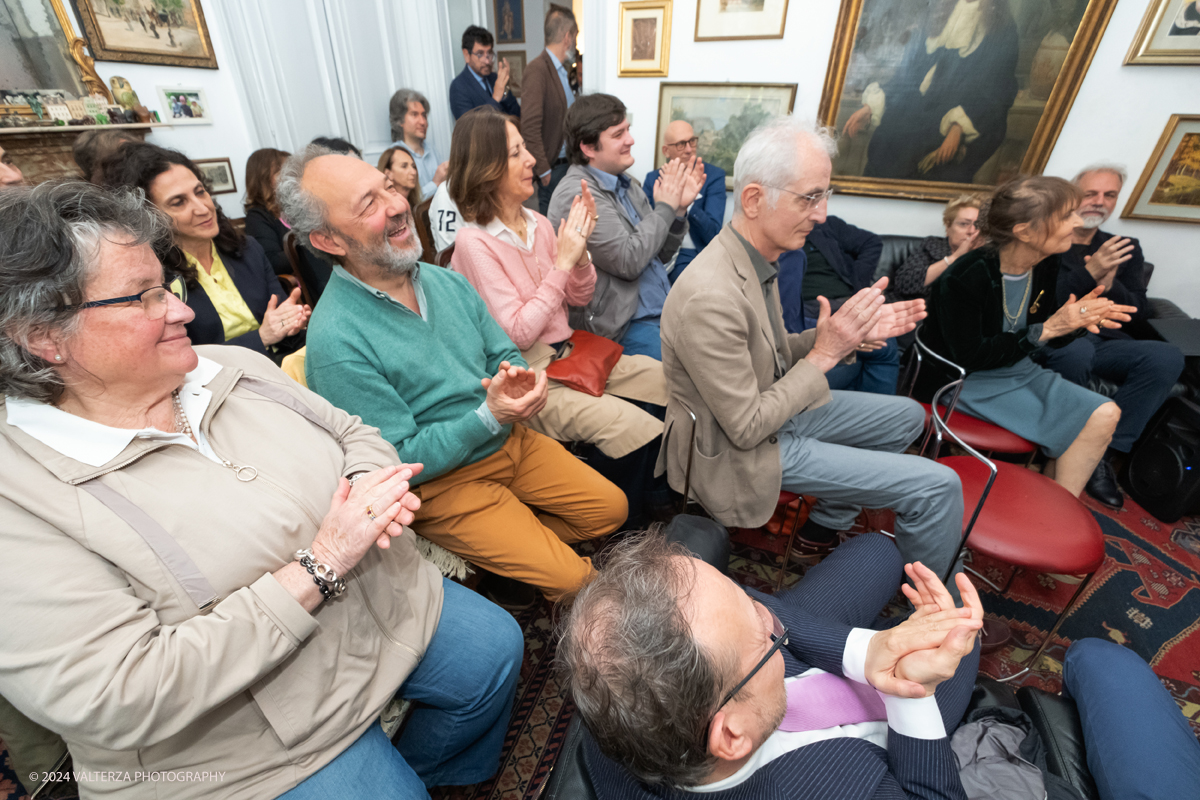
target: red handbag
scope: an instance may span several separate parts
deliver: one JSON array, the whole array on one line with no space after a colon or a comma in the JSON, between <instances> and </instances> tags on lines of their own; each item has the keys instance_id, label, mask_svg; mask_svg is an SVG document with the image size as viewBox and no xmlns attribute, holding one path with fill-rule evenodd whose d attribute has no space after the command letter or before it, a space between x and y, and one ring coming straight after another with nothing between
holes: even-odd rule
<instances>
[{"instance_id":1,"label":"red handbag","mask_svg":"<svg viewBox=\"0 0 1200 800\"><path fill-rule=\"evenodd\" d=\"M550 363L545 370L547 377L575 390L597 397L604 395L608 378L623 352L623 347L609 339L581 330L575 330L569 340L571 349L569 354Z\"/></svg>"}]
</instances>

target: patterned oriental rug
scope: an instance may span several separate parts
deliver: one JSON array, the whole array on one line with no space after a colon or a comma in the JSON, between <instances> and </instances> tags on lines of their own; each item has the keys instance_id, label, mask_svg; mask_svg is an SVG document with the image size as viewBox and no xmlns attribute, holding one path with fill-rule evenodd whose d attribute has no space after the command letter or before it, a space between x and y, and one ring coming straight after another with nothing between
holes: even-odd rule
<instances>
[{"instance_id":1,"label":"patterned oriental rug","mask_svg":"<svg viewBox=\"0 0 1200 800\"><path fill-rule=\"evenodd\" d=\"M1088 501L1105 534L1107 558L1080 606L1065 622L1037 669L1015 683L1059 692L1064 651L1074 639L1088 636L1108 638L1130 648L1149 662L1200 737L1200 517L1187 517L1172 525L1162 524L1127 498L1124 510L1116 513ZM552 609L541 603L516 616L525 633L526 653L512 719L497 776L476 786L435 789L434 800L534 800L554 762L574 710L552 668L555 649ZM985 610L1012 625L1015 643L983 658L981 672L998 678L1012 673L1029 657L1075 588L1045 575L1018 573L1005 596L982 586ZM769 592L773 588L785 540L759 531L742 531L735 535L731 570L738 581ZM0 757L0 800L23 800L4 751ZM1009 565L976 557L972 566L1002 586L1013 569ZM889 512L866 512L859 528L891 530L892 518ZM792 585L815 560L794 560L784 582Z\"/></svg>"}]
</instances>

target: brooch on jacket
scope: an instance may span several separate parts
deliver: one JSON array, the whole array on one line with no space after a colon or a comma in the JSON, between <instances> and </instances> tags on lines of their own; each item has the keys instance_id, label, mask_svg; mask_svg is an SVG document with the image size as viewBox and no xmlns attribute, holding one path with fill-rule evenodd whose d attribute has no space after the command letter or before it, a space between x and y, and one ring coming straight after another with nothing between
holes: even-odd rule
<instances>
[{"instance_id":1,"label":"brooch on jacket","mask_svg":"<svg viewBox=\"0 0 1200 800\"><path fill-rule=\"evenodd\" d=\"M1029 309L1029 314L1034 314L1038 312L1040 300L1044 293L1044 290L1041 290L1031 305Z\"/></svg>"}]
</instances>

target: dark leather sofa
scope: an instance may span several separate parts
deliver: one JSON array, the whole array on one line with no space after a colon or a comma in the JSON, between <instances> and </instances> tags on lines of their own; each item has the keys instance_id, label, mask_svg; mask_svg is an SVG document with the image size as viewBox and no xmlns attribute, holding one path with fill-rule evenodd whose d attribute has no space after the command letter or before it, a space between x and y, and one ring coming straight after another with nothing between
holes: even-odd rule
<instances>
[{"instance_id":1,"label":"dark leather sofa","mask_svg":"<svg viewBox=\"0 0 1200 800\"><path fill-rule=\"evenodd\" d=\"M977 682L968 711L978 708L999 705L1023 710L1031 719L1045 746L1048 770L1068 782L1087 800L1100 800L1095 784L1087 766L1086 755L1078 712L1074 700L1029 687L1023 687L1015 692L1008 686L981 675ZM538 800L595 800L596 796L581 755L584 737L589 735L576 714L569 724L557 762L540 788Z\"/></svg>"}]
</instances>

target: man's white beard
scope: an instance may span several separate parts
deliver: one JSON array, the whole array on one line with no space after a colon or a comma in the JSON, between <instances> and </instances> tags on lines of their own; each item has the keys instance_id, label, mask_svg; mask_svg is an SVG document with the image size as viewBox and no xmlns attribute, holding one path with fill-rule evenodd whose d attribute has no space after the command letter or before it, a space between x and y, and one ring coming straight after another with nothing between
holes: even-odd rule
<instances>
[{"instance_id":1,"label":"man's white beard","mask_svg":"<svg viewBox=\"0 0 1200 800\"><path fill-rule=\"evenodd\" d=\"M1091 211L1092 212L1085 212L1081 211L1080 216L1083 222L1082 227L1086 229L1097 229L1109 218L1107 213Z\"/></svg>"},{"instance_id":2,"label":"man's white beard","mask_svg":"<svg viewBox=\"0 0 1200 800\"><path fill-rule=\"evenodd\" d=\"M387 274L398 276L410 274L418 262L423 249L418 241L413 217L411 211L406 214L405 221L409 234L407 244L401 247L393 245L385 233L382 241L370 248L355 239L347 237L351 243L351 255L356 262L370 264Z\"/></svg>"}]
</instances>

